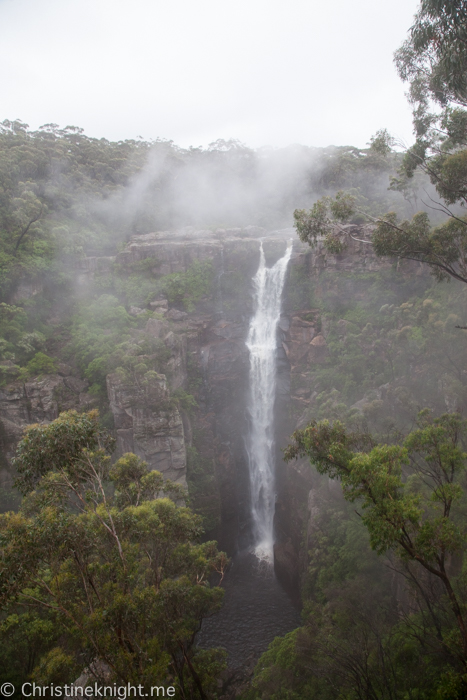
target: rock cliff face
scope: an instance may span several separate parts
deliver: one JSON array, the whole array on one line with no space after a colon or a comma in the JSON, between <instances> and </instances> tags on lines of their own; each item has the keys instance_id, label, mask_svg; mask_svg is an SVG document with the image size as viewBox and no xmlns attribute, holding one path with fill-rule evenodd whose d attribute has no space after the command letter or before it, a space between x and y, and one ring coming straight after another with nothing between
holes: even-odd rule
<instances>
[{"instance_id":1,"label":"rock cliff face","mask_svg":"<svg viewBox=\"0 0 467 700\"><path fill-rule=\"evenodd\" d=\"M305 411L314 397L309 368L327 361L327 330L318 310L310 306L303 292L320 271L374 271L390 264L377 259L367 243L353 241L342 255L329 255L320 244L313 250L299 242L293 230L270 232L252 227L231 230L162 232L133 237L125 249L115 257L83 259L75 275L78 286L91 288L96 274L110 271L115 264L125 270L147 259L155 261L152 273L156 281L169 274L186 272L195 262L211 262L213 270L212 292L198 303L196 311L189 313L159 296L147 306L154 314L136 340L154 339L165 352L162 374L153 355L141 356L145 372L117 370L107 376L107 391L117 439L117 456L132 450L168 478L191 487L194 500L203 513L212 515L209 535L219 538L221 546L231 553L246 544L249 527L248 474L244 438L248 429L246 406L249 360L245 342L252 311L252 279L259 262L259 237L263 238L267 264L272 265L284 252L288 239L294 238L294 249L284 295L284 311L278 331L278 394L276 407L278 495L275 523L277 533L276 570L289 589L296 585L300 565L298 546L303 528L304 497L311 488L304 468L301 474L300 465L293 465L294 477L288 479L280 448L284 447L292 431L301 423L297 416ZM25 424L49 421L68 408L84 410L93 404L85 383L63 365L63 372L20 385L14 382L0 392L0 437L3 455L2 476L5 483L12 480L8 464ZM183 395L195 395L196 406L183 406ZM146 310L132 306L128 312L136 317ZM362 228L358 237L365 239L369 232Z\"/></svg>"},{"instance_id":2,"label":"rock cliff face","mask_svg":"<svg viewBox=\"0 0 467 700\"><path fill-rule=\"evenodd\" d=\"M186 453L184 429L179 410L171 404L165 375L155 373L148 379L115 374L108 375L107 380L108 397L114 418L117 441L117 456L132 451L146 461L150 469L160 471L166 478L186 486Z\"/></svg>"},{"instance_id":3,"label":"rock cliff face","mask_svg":"<svg viewBox=\"0 0 467 700\"><path fill-rule=\"evenodd\" d=\"M107 379L109 400L115 423L119 453L132 450L145 459L152 468L161 470L168 477L185 484L186 477L195 494L194 501L205 515L217 509L217 523L209 534L218 538L222 547L232 553L246 537L249 517L247 465L244 438L248 427L245 413L249 360L245 342L252 310L252 278L260 261L258 235L265 235L264 247L269 264L282 255L291 232L270 234L252 227L248 229L150 234L133 238L125 250L117 256L116 262L126 268L147 259L154 260L154 276L185 272L196 262L211 262L214 271L211 295L199 303L197 312L189 313L169 306L166 300L157 300L157 311L162 313L163 319L149 319L144 333L161 341L170 351L170 357L166 362L167 376L159 380L159 388L140 387L135 377L112 374ZM194 393L198 407L189 414L187 410L167 406L176 390ZM90 277L100 266L94 261L83 266ZM159 408L166 401L165 412Z\"/></svg>"},{"instance_id":4,"label":"rock cliff face","mask_svg":"<svg viewBox=\"0 0 467 700\"><path fill-rule=\"evenodd\" d=\"M246 430L245 401L249 363L245 342L252 309L251 282L259 261L259 236L265 236L265 252L270 263L283 254L289 232L268 233L255 227L243 229L219 229L213 232L188 229L176 232L163 232L133 237L125 249L114 257L86 258L81 261L75 277L77 288L87 292L92 289L97 274L110 273L115 266L130 270L134 264L149 259L154 261L154 282L169 274L186 272L196 262L211 262L214 273L211 293L198 304L197 312L189 313L168 303L166 298L156 298L147 309L156 313L148 321L144 331L135 331L135 342L156 341L164 352L163 375L158 370L156 357L141 356L147 371L116 371L107 376L107 391L117 439L117 456L131 450L146 460L151 468L160 470L165 476L182 484L187 484L187 470L192 472L191 484L209 475L208 494L198 493L198 502L217 502L222 524L213 531L230 552L237 546L238 530L245 529L248 520L246 459L243 438ZM86 392L88 385L69 367L61 365L63 371L22 384L15 381L0 391L0 436L2 451L1 477L4 485L12 484L13 477L9 464L24 427L30 423L51 421L64 409L86 410L96 402ZM190 411L180 399L180 395L195 394L197 406ZM130 307L128 312L137 317L145 309Z\"/></svg>"},{"instance_id":5,"label":"rock cliff face","mask_svg":"<svg viewBox=\"0 0 467 700\"><path fill-rule=\"evenodd\" d=\"M10 465L18 442L21 438L23 430L28 424L48 422L57 418L60 412L72 409L81 411L88 410L94 406L95 399L87 393L88 382L72 375L70 366L62 364L60 368L60 373L44 376L24 383L13 382L0 390L0 487L9 490L12 486L14 478Z\"/></svg>"}]
</instances>

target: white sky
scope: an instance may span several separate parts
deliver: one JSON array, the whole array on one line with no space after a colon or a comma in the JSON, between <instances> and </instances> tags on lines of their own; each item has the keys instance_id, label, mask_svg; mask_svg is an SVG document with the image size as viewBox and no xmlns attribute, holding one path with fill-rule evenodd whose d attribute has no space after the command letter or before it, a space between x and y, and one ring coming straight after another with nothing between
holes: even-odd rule
<instances>
[{"instance_id":1,"label":"white sky","mask_svg":"<svg viewBox=\"0 0 467 700\"><path fill-rule=\"evenodd\" d=\"M294 143L316 146L352 144L363 148L377 129L384 127L407 143L412 141L411 113L404 94L406 87L398 79L391 56L405 38L418 4L418 0L165 0L0 0L0 120L20 118L34 128L49 122L83 127L88 135L113 139L165 137L184 147L205 145L219 138L237 138L252 147L267 145L278 147Z\"/></svg>"}]
</instances>

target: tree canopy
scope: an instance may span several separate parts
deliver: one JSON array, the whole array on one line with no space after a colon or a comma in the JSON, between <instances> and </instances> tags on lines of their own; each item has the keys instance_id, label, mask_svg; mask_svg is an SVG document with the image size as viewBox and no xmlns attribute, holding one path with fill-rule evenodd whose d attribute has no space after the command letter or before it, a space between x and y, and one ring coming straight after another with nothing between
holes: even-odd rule
<instances>
[{"instance_id":1,"label":"tree canopy","mask_svg":"<svg viewBox=\"0 0 467 700\"><path fill-rule=\"evenodd\" d=\"M467 549L465 473L467 466L466 438L467 434L467 422L455 414L445 414L439 418L432 418L428 410L420 414L417 429L411 432L402 444L378 444L371 435L359 432L350 432L339 422L314 422L293 434L293 441L284 454L286 461L306 455L320 472L341 481L345 498L359 505L363 522L369 532L371 545L380 555L391 549L405 564L416 564L412 574L421 580L419 569L423 569L440 582L449 601L453 619L457 627L457 635L448 634L444 642L448 645L452 644L451 651L463 664L467 664L467 624L464 599L450 564L451 558Z\"/></svg>"},{"instance_id":2,"label":"tree canopy","mask_svg":"<svg viewBox=\"0 0 467 700\"><path fill-rule=\"evenodd\" d=\"M362 215L375 225L370 240L377 254L419 261L428 265L439 280L453 278L467 283L467 218L463 211L467 202L467 105L467 5L465 0L422 0L408 38L394 56L401 79L409 83L409 99L413 107L415 142L405 153L397 175L392 177L390 189L397 190L407 196L416 171L424 172L435 192L424 190L423 200L424 211L418 213L410 220L403 220L394 212L374 214L361 204L358 197L351 193L338 192L335 198L328 197L318 201L311 210L296 210L294 215L296 228L302 240L314 245L319 237L324 237L324 244L332 253L341 252L348 238L355 234L350 227L343 229L343 224L356 223L356 215ZM428 215L434 212L443 219L441 223L433 225ZM381 137L374 141L390 148L394 144L387 138L385 142Z\"/></svg>"},{"instance_id":3,"label":"tree canopy","mask_svg":"<svg viewBox=\"0 0 467 700\"><path fill-rule=\"evenodd\" d=\"M86 668L91 681L141 684L146 691L153 685L175 685L181 698L205 697L224 660L221 652L196 649L194 643L202 618L215 612L222 602L222 590L209 584L212 572L222 577L227 560L213 542L200 543L201 519L180 503L186 495L182 488L163 479L159 472L148 471L146 464L133 454L126 454L112 465L95 413L79 415L69 411L47 426L30 426L19 446L17 461L20 486L26 495L18 513L8 513L0 517L0 602L10 612L0 627L0 634L17 627L22 616L39 621L44 633L50 620L55 630L47 652L39 657L29 677L42 683L71 682ZM5 670L11 683L12 667Z\"/></svg>"},{"instance_id":4,"label":"tree canopy","mask_svg":"<svg viewBox=\"0 0 467 700\"><path fill-rule=\"evenodd\" d=\"M408 38L395 54L396 65L402 81L410 81L410 96L413 102L421 105L430 99L443 106L450 102L467 106L467 49L466 45L467 25L467 3L463 0L422 0Z\"/></svg>"}]
</instances>

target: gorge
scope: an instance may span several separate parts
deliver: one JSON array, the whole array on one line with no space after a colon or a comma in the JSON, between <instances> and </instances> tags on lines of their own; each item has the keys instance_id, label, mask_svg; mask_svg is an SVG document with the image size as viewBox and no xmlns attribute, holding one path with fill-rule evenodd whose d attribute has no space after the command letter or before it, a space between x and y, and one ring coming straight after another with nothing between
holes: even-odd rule
<instances>
[{"instance_id":1,"label":"gorge","mask_svg":"<svg viewBox=\"0 0 467 700\"><path fill-rule=\"evenodd\" d=\"M73 11L79 51L70 65L63 48L71 42L70 25L57 26L58 8L40 8L41 23L16 3L3 3L7 17L17 14L29 47L5 41L7 70L19 107L33 107L34 88L40 91L49 123L34 129L18 119L0 121L0 696L20 700L26 696L73 697L175 697L184 700L465 700L467 696L467 147L467 0L423 0L394 59L412 108L414 144L407 148L391 129L398 96L374 58L397 23L398 11L354 4L260 8L257 27L249 5L175 8L174 22L161 22L160 4L134 9L137 50L129 51L128 27L113 33L111 21L129 8L91 6ZM152 137L111 141L86 135L82 127L53 124L53 104L47 96L47 74L72 124L90 99L87 126L110 135L125 107L133 111L119 137L148 115ZM204 146L183 146L158 136L166 109L172 110L171 135L202 133ZM300 118L315 143L338 143L358 126L359 145L300 145ZM260 147L216 137L238 127ZM259 146L275 128L291 146ZM115 124L107 124L98 97L111 105ZM330 87L340 104L333 110L319 82ZM79 105L63 101L67 80ZM330 139L314 127L324 115ZM35 56L22 81L20 61ZM157 61L144 60L144 50L159 51ZM129 93L123 89L125 74L133 82ZM340 24L349 46L337 40ZM384 124L376 124L379 101ZM318 45L317 61L306 60Z\"/></svg>"},{"instance_id":2,"label":"gorge","mask_svg":"<svg viewBox=\"0 0 467 700\"><path fill-rule=\"evenodd\" d=\"M204 620L198 641L201 650L217 646L228 651L228 670L222 677L222 691L227 698L248 687L258 658L274 639L301 629L300 598L307 600L314 557L319 557L329 509L342 507L337 483L320 481L304 459L285 466L282 453L294 431L314 418L354 416L376 426L410 416L411 401L437 409L457 405L457 390L448 366L440 385L434 368L446 352L445 341L436 333L418 347L407 336L429 313L432 325L441 322L445 308L455 309L456 288L434 299L433 282L419 263L406 263L395 269L389 260L378 259L367 244L356 241L342 253L332 255L320 244L313 250L299 242L292 229L273 231L249 227L208 231L192 229L137 235L115 256L83 258L75 270L73 290L81 305L81 318L89 332L80 346L72 336L46 348L60 360L55 371L6 383L0 391L3 509L13 503L11 458L24 425L53 421L62 410L98 408L117 438L116 458L130 450L176 483L188 485L192 507L203 517L207 539L216 539L233 561L224 581L225 601L219 613ZM109 370L104 375L105 392L97 393L90 383L102 347L107 353ZM61 299L47 315L52 329L63 328L68 310ZM135 297L127 312L114 294L124 283ZM40 287L21 287L17 294L34 302L43 292ZM463 354L461 339L452 337L450 351L454 361ZM265 482L256 481L250 466L265 467ZM366 240L371 231L360 226L357 237ZM78 359L92 349L95 355L85 355L88 369ZM259 559L251 552L260 544ZM274 406L274 431L269 433ZM4 369L13 373L13 366L5 362ZM275 464L275 485L270 469ZM326 559L318 566L326 572Z\"/></svg>"}]
</instances>

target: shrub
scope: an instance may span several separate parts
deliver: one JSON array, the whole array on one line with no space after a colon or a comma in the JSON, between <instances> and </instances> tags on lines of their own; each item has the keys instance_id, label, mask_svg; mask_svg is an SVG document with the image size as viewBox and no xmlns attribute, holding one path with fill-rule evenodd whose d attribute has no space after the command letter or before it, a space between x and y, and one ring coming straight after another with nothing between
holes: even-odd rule
<instances>
[{"instance_id":1,"label":"shrub","mask_svg":"<svg viewBox=\"0 0 467 700\"><path fill-rule=\"evenodd\" d=\"M34 376L45 374L51 374L57 371L58 361L42 352L37 352L34 356L27 364L26 368L29 375Z\"/></svg>"}]
</instances>

